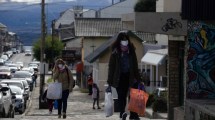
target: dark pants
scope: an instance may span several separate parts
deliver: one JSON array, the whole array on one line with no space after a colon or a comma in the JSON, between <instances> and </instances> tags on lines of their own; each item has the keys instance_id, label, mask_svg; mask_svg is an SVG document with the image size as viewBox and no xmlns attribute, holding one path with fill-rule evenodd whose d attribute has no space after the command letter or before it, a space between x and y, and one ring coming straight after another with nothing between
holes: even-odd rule
<instances>
[{"instance_id":1,"label":"dark pants","mask_svg":"<svg viewBox=\"0 0 215 120\"><path fill-rule=\"evenodd\" d=\"M63 91L62 92L62 98L58 100L58 115L61 115L62 105L63 107L63 113L66 113L67 107L67 101L69 94L69 90L68 89Z\"/></svg>"},{"instance_id":2,"label":"dark pants","mask_svg":"<svg viewBox=\"0 0 215 120\"><path fill-rule=\"evenodd\" d=\"M125 109L127 101L127 96L129 88L129 75L128 73L126 74L127 73L123 74L123 72L120 76L119 86L116 88L118 96L119 105L120 117L121 118L123 113L125 112Z\"/></svg>"},{"instance_id":3,"label":"dark pants","mask_svg":"<svg viewBox=\"0 0 215 120\"><path fill-rule=\"evenodd\" d=\"M35 88L37 83L35 77L33 80L33 87L35 83Z\"/></svg>"},{"instance_id":4,"label":"dark pants","mask_svg":"<svg viewBox=\"0 0 215 120\"><path fill-rule=\"evenodd\" d=\"M88 85L89 95L92 95L92 85L90 84Z\"/></svg>"},{"instance_id":5,"label":"dark pants","mask_svg":"<svg viewBox=\"0 0 215 120\"><path fill-rule=\"evenodd\" d=\"M97 106L99 109L99 98L93 98L94 102L93 103L93 107L94 107L96 102L97 102Z\"/></svg>"},{"instance_id":6,"label":"dark pants","mask_svg":"<svg viewBox=\"0 0 215 120\"><path fill-rule=\"evenodd\" d=\"M120 118L121 118L123 113L125 112L125 108L127 103L127 97L129 89L129 73L121 73L120 77L119 86L116 88L118 96L119 106L120 114ZM130 112L130 118L132 119L137 118L139 117L137 113L133 112Z\"/></svg>"},{"instance_id":7,"label":"dark pants","mask_svg":"<svg viewBox=\"0 0 215 120\"><path fill-rule=\"evenodd\" d=\"M54 100L50 99L47 99L49 110L50 111L52 112L53 108L53 104Z\"/></svg>"}]
</instances>

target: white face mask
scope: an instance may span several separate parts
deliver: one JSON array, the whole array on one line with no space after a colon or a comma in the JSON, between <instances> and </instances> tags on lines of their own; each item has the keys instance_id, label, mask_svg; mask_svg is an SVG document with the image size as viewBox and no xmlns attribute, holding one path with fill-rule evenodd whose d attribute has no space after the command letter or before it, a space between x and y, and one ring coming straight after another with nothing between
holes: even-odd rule
<instances>
[{"instance_id":1,"label":"white face mask","mask_svg":"<svg viewBox=\"0 0 215 120\"><path fill-rule=\"evenodd\" d=\"M126 46L128 45L128 40L122 40L121 43L121 45Z\"/></svg>"},{"instance_id":2,"label":"white face mask","mask_svg":"<svg viewBox=\"0 0 215 120\"><path fill-rule=\"evenodd\" d=\"M59 69L60 68L63 68L63 64L58 64Z\"/></svg>"}]
</instances>

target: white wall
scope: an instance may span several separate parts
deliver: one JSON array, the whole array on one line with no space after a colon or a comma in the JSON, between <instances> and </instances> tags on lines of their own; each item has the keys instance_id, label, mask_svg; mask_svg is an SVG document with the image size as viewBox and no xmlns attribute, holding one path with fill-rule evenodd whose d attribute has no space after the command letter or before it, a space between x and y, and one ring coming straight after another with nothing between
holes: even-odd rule
<instances>
[{"instance_id":1,"label":"white wall","mask_svg":"<svg viewBox=\"0 0 215 120\"><path fill-rule=\"evenodd\" d=\"M121 18L121 15L124 14L129 13L133 13L134 11L134 7L138 0L126 0L126 1L112 5L112 6L105 8L100 11L100 17L103 18Z\"/></svg>"},{"instance_id":2,"label":"white wall","mask_svg":"<svg viewBox=\"0 0 215 120\"><path fill-rule=\"evenodd\" d=\"M83 17L88 18L95 18L96 16L96 11L94 10L87 10L89 11L83 12Z\"/></svg>"},{"instance_id":3,"label":"white wall","mask_svg":"<svg viewBox=\"0 0 215 120\"><path fill-rule=\"evenodd\" d=\"M181 8L182 0L157 0L156 3L156 12L181 12Z\"/></svg>"}]
</instances>

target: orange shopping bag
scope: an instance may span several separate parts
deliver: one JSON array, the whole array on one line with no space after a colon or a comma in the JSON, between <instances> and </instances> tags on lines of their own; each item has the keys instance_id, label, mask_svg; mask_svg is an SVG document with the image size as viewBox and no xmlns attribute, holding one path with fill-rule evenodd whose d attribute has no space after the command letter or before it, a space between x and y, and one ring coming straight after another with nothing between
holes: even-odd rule
<instances>
[{"instance_id":1,"label":"orange shopping bag","mask_svg":"<svg viewBox=\"0 0 215 120\"><path fill-rule=\"evenodd\" d=\"M145 91L138 89L131 88L130 91L130 100L128 106L128 110L134 112L139 113L137 114L142 115L144 116L146 107L146 103L148 99L149 96L148 93L145 92Z\"/></svg>"}]
</instances>

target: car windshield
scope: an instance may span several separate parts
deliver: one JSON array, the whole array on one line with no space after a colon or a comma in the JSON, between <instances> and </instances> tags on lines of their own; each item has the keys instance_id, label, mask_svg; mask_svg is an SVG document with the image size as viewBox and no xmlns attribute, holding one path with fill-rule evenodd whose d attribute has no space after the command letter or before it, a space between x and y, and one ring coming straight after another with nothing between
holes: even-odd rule
<instances>
[{"instance_id":1,"label":"car windshield","mask_svg":"<svg viewBox=\"0 0 215 120\"><path fill-rule=\"evenodd\" d=\"M21 95L21 89L18 87L10 85L10 88L13 93L16 93L16 95Z\"/></svg>"},{"instance_id":2,"label":"car windshield","mask_svg":"<svg viewBox=\"0 0 215 120\"><path fill-rule=\"evenodd\" d=\"M27 72L26 73L24 72L16 72L13 77L16 78L30 78L31 76L31 74Z\"/></svg>"},{"instance_id":3,"label":"car windshield","mask_svg":"<svg viewBox=\"0 0 215 120\"><path fill-rule=\"evenodd\" d=\"M11 72L9 71L11 70L2 68L1 67L0 72Z\"/></svg>"},{"instance_id":4,"label":"car windshield","mask_svg":"<svg viewBox=\"0 0 215 120\"><path fill-rule=\"evenodd\" d=\"M4 82L2 83L8 83L6 84L16 86L22 89L24 89L21 83L19 82Z\"/></svg>"}]
</instances>

